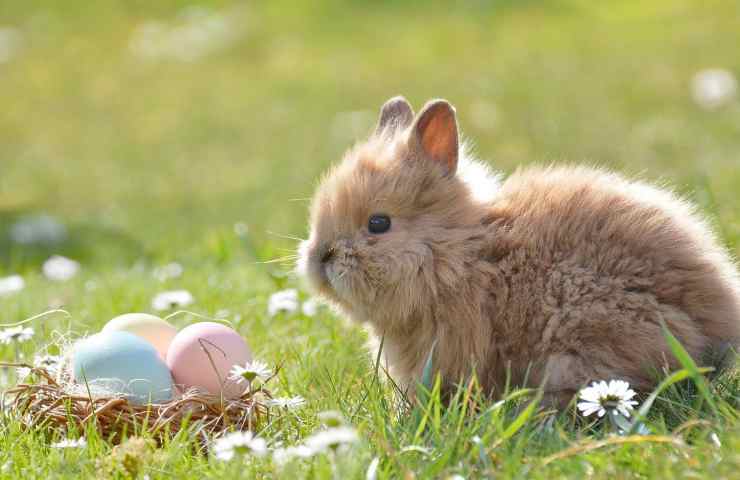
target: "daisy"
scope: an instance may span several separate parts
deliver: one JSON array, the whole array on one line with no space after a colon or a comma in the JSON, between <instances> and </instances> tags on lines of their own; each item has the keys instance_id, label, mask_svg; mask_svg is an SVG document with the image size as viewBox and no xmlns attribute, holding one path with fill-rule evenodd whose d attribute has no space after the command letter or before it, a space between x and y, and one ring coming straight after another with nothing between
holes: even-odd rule
<instances>
[{"instance_id":1,"label":"daisy","mask_svg":"<svg viewBox=\"0 0 740 480\"><path fill-rule=\"evenodd\" d=\"M625 417L629 417L631 411L638 402L631 399L636 395L635 391L629 388L629 383L621 380L612 380L608 383L605 381L593 382L591 386L585 388L580 391L579 397L582 401L577 404L577 407L584 416L589 416L594 413L597 413L598 417L603 417L607 411L617 411Z\"/></svg>"},{"instance_id":2,"label":"daisy","mask_svg":"<svg viewBox=\"0 0 740 480\"><path fill-rule=\"evenodd\" d=\"M694 100L701 107L708 110L715 109L727 104L735 98L738 89L738 85L737 81L732 73L726 70L717 68L703 70L694 75L691 86Z\"/></svg>"},{"instance_id":3,"label":"daisy","mask_svg":"<svg viewBox=\"0 0 740 480\"><path fill-rule=\"evenodd\" d=\"M277 465L282 465L294 458L309 458L315 455L317 452L304 445L297 445L289 447L276 449L273 453L273 460Z\"/></svg>"},{"instance_id":4,"label":"daisy","mask_svg":"<svg viewBox=\"0 0 740 480\"><path fill-rule=\"evenodd\" d=\"M286 289L275 293L270 296L268 304L268 313L270 316L274 316L281 312L288 313L292 313L298 310L299 304L298 297L298 293L296 289Z\"/></svg>"},{"instance_id":5,"label":"daisy","mask_svg":"<svg viewBox=\"0 0 740 480\"><path fill-rule=\"evenodd\" d=\"M291 410L298 409L306 404L306 400L301 396L296 396L292 397L277 397L271 399L266 402L267 406L273 407L284 408Z\"/></svg>"},{"instance_id":6,"label":"daisy","mask_svg":"<svg viewBox=\"0 0 740 480\"><path fill-rule=\"evenodd\" d=\"M240 33L239 24L229 12L217 12L198 7L190 7L181 11L177 18L169 22L148 21L136 28L130 40L129 48L134 55L144 60L154 61L171 60L183 62L195 62L211 54L229 47Z\"/></svg>"},{"instance_id":7,"label":"daisy","mask_svg":"<svg viewBox=\"0 0 740 480\"><path fill-rule=\"evenodd\" d=\"M173 262L154 269L153 274L154 277L161 282L165 282L167 280L180 277L184 271L182 265L176 262Z\"/></svg>"},{"instance_id":8,"label":"daisy","mask_svg":"<svg viewBox=\"0 0 740 480\"><path fill-rule=\"evenodd\" d=\"M340 448L356 442L359 438L355 429L347 426L340 426L325 429L317 432L305 439L303 443L295 446L275 449L273 456L273 460L278 464L283 464L294 458L309 458L329 450L335 451Z\"/></svg>"},{"instance_id":9,"label":"daisy","mask_svg":"<svg viewBox=\"0 0 740 480\"><path fill-rule=\"evenodd\" d=\"M302 310L303 315L308 316L306 317L311 317L315 316L317 312L320 305L318 299L314 298L310 298L304 302L303 302L301 310Z\"/></svg>"},{"instance_id":10,"label":"daisy","mask_svg":"<svg viewBox=\"0 0 740 480\"><path fill-rule=\"evenodd\" d=\"M29 340L33 337L35 332L32 328L19 326L5 329L0 332L0 344L9 344L13 342L21 343L25 342Z\"/></svg>"},{"instance_id":11,"label":"daisy","mask_svg":"<svg viewBox=\"0 0 740 480\"><path fill-rule=\"evenodd\" d=\"M267 364L258 360L256 360L247 363L244 367L235 364L231 369L229 378L237 382L237 383L248 382L258 379L264 382L272 376L272 371Z\"/></svg>"},{"instance_id":12,"label":"daisy","mask_svg":"<svg viewBox=\"0 0 740 480\"><path fill-rule=\"evenodd\" d=\"M74 277L78 272L80 268L80 264L78 262L62 256L54 255L44 262L42 267L43 273L49 280L56 281L66 281Z\"/></svg>"},{"instance_id":13,"label":"daisy","mask_svg":"<svg viewBox=\"0 0 740 480\"><path fill-rule=\"evenodd\" d=\"M61 357L56 355L48 355L40 356L35 356L33 364L37 367L44 368L50 375L55 376L59 368L59 365L61 361ZM17 367L17 374L19 379L23 379L31 373L31 369L27 367Z\"/></svg>"},{"instance_id":14,"label":"daisy","mask_svg":"<svg viewBox=\"0 0 740 480\"><path fill-rule=\"evenodd\" d=\"M233 228L234 234L240 237L243 237L247 236L249 229L247 224L243 222L238 222L234 224Z\"/></svg>"},{"instance_id":15,"label":"daisy","mask_svg":"<svg viewBox=\"0 0 740 480\"><path fill-rule=\"evenodd\" d=\"M186 290L176 290L174 291L168 291L162 292L155 296L152 301L152 308L159 311L188 306L194 302L193 296Z\"/></svg>"},{"instance_id":16,"label":"daisy","mask_svg":"<svg viewBox=\"0 0 740 480\"><path fill-rule=\"evenodd\" d=\"M64 439L58 442L51 444L52 448L64 449L71 448L84 448L88 445L85 437L81 437L78 439Z\"/></svg>"},{"instance_id":17,"label":"daisy","mask_svg":"<svg viewBox=\"0 0 740 480\"><path fill-rule=\"evenodd\" d=\"M241 455L250 454L259 457L264 456L267 452L267 445L265 440L254 435L250 430L246 432L236 432L228 434L216 440L213 446L213 452L217 459L224 461L229 461L237 454Z\"/></svg>"},{"instance_id":18,"label":"daisy","mask_svg":"<svg viewBox=\"0 0 740 480\"><path fill-rule=\"evenodd\" d=\"M0 297L7 296L18 292L22 290L25 286L25 282L23 278L19 275L13 275L9 276L0 278Z\"/></svg>"},{"instance_id":19,"label":"daisy","mask_svg":"<svg viewBox=\"0 0 740 480\"><path fill-rule=\"evenodd\" d=\"M62 358L58 355L42 355L44 356L37 355L34 359L34 364L35 366L44 368L48 371L53 374L58 368L60 364Z\"/></svg>"},{"instance_id":20,"label":"daisy","mask_svg":"<svg viewBox=\"0 0 740 480\"><path fill-rule=\"evenodd\" d=\"M328 449L334 450L344 445L355 443L359 438L355 429L347 426L339 426L326 429L318 432L309 437L305 441L305 446L316 452L322 452Z\"/></svg>"}]
</instances>

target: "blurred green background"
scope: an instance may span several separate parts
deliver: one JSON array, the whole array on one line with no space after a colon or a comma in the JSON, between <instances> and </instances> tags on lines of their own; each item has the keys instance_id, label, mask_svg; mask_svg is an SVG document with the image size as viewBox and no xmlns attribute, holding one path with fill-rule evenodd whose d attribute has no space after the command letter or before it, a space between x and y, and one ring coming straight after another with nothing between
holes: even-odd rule
<instances>
[{"instance_id":1,"label":"blurred green background","mask_svg":"<svg viewBox=\"0 0 740 480\"><path fill-rule=\"evenodd\" d=\"M187 310L229 321L248 341L258 359L284 367L269 389L284 396L301 395L309 401L298 417L266 428L265 437L292 446L316 429L316 412L339 409L362 433L367 443L342 459L353 472L342 476L318 460L299 465L303 474L283 472L282 478L365 478L367 465L380 455L382 478L443 478L443 473L484 472L477 459L483 452L465 438L482 422L480 437L501 434L503 423L480 416L463 436L451 420L422 441L414 424L397 419L374 375L364 331L325 313L269 313L270 294L298 283L279 274L291 269L291 262L261 263L293 253L296 237L305 236L308 201L322 172L372 129L382 102L402 93L418 108L429 98L444 97L456 105L462 130L480 157L505 174L527 163L582 162L601 165L671 186L691 198L709 216L734 254L740 255L740 103L736 76L740 75L740 2L733 0L650 0L390 1L0 0L0 323L7 325L59 306L67 310L25 324L36 331L32 339L0 345L0 361L29 360L45 350L56 354L76 336L97 331L106 321L124 312L151 311L163 316L178 308L158 310L158 292L185 289L195 298ZM599 478L698 476L724 479L737 469L737 421L706 423L721 436L723 451L706 439L690 458L667 447L638 445L635 452L604 450L589 457ZM43 435L24 431L15 422L0 434L0 478L78 478L99 475L98 447L73 457L48 451ZM539 444L540 426L534 422L496 457L496 475L575 478L594 475L594 468L579 456L553 470L529 470L539 455L566 448L583 435L555 430ZM170 463L149 471L153 478L266 476L263 463L229 466L182 454L177 445L168 451ZM698 426L693 408L702 403L667 401L655 424L659 434L683 421ZM80 263L79 274L65 282L42 274L42 265L52 255L65 255ZM402 455L409 444L438 448L438 456ZM14 372L1 368L0 389L15 382ZM180 314L171 320L179 328L199 318Z\"/></svg>"},{"instance_id":2,"label":"blurred green background","mask_svg":"<svg viewBox=\"0 0 740 480\"><path fill-rule=\"evenodd\" d=\"M708 67L740 72L740 2L667 0L639 1L334 1L67 1L0 1L0 149L0 275L35 269L51 252L69 255L99 270L129 266L138 259L153 262L187 258L208 262L230 254L223 245L237 222L245 223L259 260L279 256L294 243L278 235L304 235L307 203L318 177L349 146L369 132L384 99L401 93L418 108L430 97L445 97L456 105L464 135L472 141L479 156L504 173L531 162L589 162L673 184L711 213L731 246L740 238L740 105L736 98L707 109L692 98L692 77ZM69 235L61 245L28 247L9 241L7 231L18 218L36 213L50 214L66 225Z\"/></svg>"}]
</instances>

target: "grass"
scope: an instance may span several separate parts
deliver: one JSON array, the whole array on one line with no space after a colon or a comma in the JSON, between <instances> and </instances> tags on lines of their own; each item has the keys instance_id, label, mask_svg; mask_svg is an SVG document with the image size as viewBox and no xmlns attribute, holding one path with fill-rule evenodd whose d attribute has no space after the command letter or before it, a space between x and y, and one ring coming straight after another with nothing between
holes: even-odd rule
<instances>
[{"instance_id":1,"label":"grass","mask_svg":"<svg viewBox=\"0 0 740 480\"><path fill-rule=\"evenodd\" d=\"M12 323L60 305L72 316L54 315L33 323L35 339L18 347L0 345L0 361L29 357L60 334L93 332L119 313L150 310L151 297L165 289L186 288L195 296L194 312L231 319L262 360L285 365L276 383L280 394L306 396L307 407L259 432L273 443L295 444L319 427L318 412L338 409L358 431L362 440L347 455L324 456L279 467L268 459L226 463L193 454L193 440L184 434L156 452L134 443L128 458L89 431L86 450L52 450L43 431L23 431L8 417L0 421L0 478L126 477L122 465L151 478L362 478L376 457L378 478L444 478L449 476L525 478L733 478L740 467L740 427L737 411L740 376L733 370L707 384L687 382L671 385L658 396L646 419L651 436L613 437L569 411L555 418L530 405L534 394L511 391L512 400L493 404L472 388L462 389L446 408L432 389L425 404L405 414L394 405L392 387L381 380L364 348L365 332L325 312L311 319L300 314L267 317L268 295L296 281L280 275L289 265L260 263L289 253L296 243L284 237L305 235L306 202L320 173L370 128L380 104L393 94L404 93L417 108L428 98L444 96L457 106L463 131L481 156L504 173L531 162L594 162L672 185L695 200L716 225L733 254L740 254L740 103L708 112L693 104L688 88L694 72L715 65L740 73L736 2L672 0L587 2L579 0L510 2L337 2L199 2L206 7L232 15L243 33L227 47L192 62L140 60L129 49L136 27L151 19L171 23L190 1L37 1L0 3L0 24L20 28L23 40L17 55L0 67L0 276L21 273L28 284L21 293L0 299L0 323ZM21 216L41 212L56 216L68 227L68 240L55 246L22 247L9 241L6 230ZM51 254L69 255L82 263L81 275L66 283L52 283L39 274L41 262ZM159 282L151 270L173 260L185 266L182 277ZM249 226L246 237L233 233L237 221ZM179 327L195 320L183 314L174 320Z\"/></svg>"}]
</instances>

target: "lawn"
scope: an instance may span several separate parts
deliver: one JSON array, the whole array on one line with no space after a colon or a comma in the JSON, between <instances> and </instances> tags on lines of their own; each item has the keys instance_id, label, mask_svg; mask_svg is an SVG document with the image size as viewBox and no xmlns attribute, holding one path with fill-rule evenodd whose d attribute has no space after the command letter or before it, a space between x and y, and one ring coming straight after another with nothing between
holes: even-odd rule
<instances>
[{"instance_id":1,"label":"lawn","mask_svg":"<svg viewBox=\"0 0 740 480\"><path fill-rule=\"evenodd\" d=\"M444 408L433 391L424 405L408 410L395 403L392 388L365 349L366 333L323 309L313 317L299 312L268 315L269 295L285 288L305 289L292 275L289 257L306 231L307 204L320 174L371 129L381 103L393 95L403 94L418 108L429 98L444 97L456 105L462 129L480 157L505 174L528 163L579 162L602 165L674 187L695 201L712 221L735 256L740 256L740 100L705 109L692 98L692 76L709 67L740 74L740 3L727 1L476 1L444 2L294 1L246 2L218 1L10 0L0 3L0 277L21 274L26 288L0 299L0 324L11 324L53 308L66 310L31 322L35 337L21 344L0 345L0 361L27 360L49 344L93 332L119 313L152 311L152 297L165 290L187 289L196 300L186 308L201 315L229 320L247 340L258 358L283 368L271 386L281 396L303 395L308 403L257 432L272 447L296 445L321 427L320 412L338 410L360 438L347 450L284 463L248 456L227 462L195 452L195 440L185 432L155 452L132 442L133 473L142 478L365 478L369 469L378 478L575 478L737 478L740 470L739 372L732 371L713 381L705 397L693 381L671 386L657 398L646 420L650 435L617 436L571 410L556 417L530 406L536 392L515 392L503 405L481 398L472 387ZM99 478L102 474L125 477L123 464L110 445L90 430L85 448L52 449L44 430L24 431L12 416L0 417L0 478ZM23 244L13 240L13 225L38 214L54 217L67 232L58 241ZM66 281L51 281L41 274L41 263L54 254L80 262L80 273ZM174 261L183 267L182 275L166 278L152 273ZM15 371L0 370L0 388L15 384ZM172 320L179 328L195 321L195 316L181 313Z\"/></svg>"}]
</instances>

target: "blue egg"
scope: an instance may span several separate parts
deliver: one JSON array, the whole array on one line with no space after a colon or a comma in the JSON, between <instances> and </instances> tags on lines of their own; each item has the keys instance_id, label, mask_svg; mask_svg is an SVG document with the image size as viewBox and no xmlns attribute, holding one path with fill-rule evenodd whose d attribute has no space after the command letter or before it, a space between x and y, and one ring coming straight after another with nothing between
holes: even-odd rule
<instances>
[{"instance_id":1,"label":"blue egg","mask_svg":"<svg viewBox=\"0 0 740 480\"><path fill-rule=\"evenodd\" d=\"M158 403L169 401L173 394L173 385L171 373L153 345L137 336L123 331L110 331L96 334L79 341L74 347L73 360L73 373L75 382L122 394L131 402L137 404Z\"/></svg>"}]
</instances>

